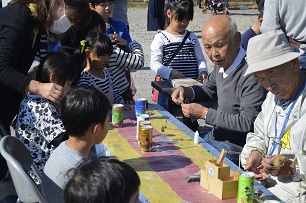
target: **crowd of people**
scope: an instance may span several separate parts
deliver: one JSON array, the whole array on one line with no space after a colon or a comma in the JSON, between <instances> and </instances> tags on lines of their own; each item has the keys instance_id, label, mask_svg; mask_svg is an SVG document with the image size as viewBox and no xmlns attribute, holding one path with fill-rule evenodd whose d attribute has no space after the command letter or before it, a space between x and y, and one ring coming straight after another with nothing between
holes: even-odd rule
<instances>
[{"instance_id":1,"label":"crowd of people","mask_svg":"<svg viewBox=\"0 0 306 203\"><path fill-rule=\"evenodd\" d=\"M32 171L28 171L36 184L40 185L43 196L49 202L139 202L138 197L140 180L135 170L130 166L111 157L106 157L105 149L99 154L108 131L109 111L112 104L121 103L129 110L133 108L135 90L129 69L140 70L144 65L144 56L141 45L130 37L126 0L12 0L0 10L0 119L1 131L11 132L27 147L42 177L41 183ZM205 53L214 65L212 72L208 73L205 58L196 35L187 29L193 18L195 5L192 0L172 0L166 1L148 0L148 30L157 31L151 45L151 55L150 68L164 81L186 77L199 80L203 86L178 87L174 91L170 100L160 93L156 102L168 111L173 105L181 107L184 117L192 119L202 119L213 128L200 135L203 140L218 150L235 151L241 152L241 156L227 154L228 158L237 164L241 161L244 170L252 171L257 179L284 202L306 202L305 176L306 172L306 128L304 123L306 112L306 90L305 59L306 29L303 9L306 3L302 0L293 3L285 0L258 1L258 23L241 35L234 20L226 15L213 16L203 23L202 38ZM0 180L8 175L4 159L0 155ZM217 101L217 108L208 108L200 102Z\"/></svg>"}]
</instances>

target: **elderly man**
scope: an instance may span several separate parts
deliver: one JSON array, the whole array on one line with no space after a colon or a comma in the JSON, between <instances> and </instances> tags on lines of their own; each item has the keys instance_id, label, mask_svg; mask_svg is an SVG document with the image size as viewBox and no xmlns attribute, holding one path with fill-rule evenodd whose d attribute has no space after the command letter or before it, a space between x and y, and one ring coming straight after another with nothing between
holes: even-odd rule
<instances>
[{"instance_id":1,"label":"elderly man","mask_svg":"<svg viewBox=\"0 0 306 203\"><path fill-rule=\"evenodd\" d=\"M260 110L261 105L266 96L266 92L255 77L251 75L244 77L247 66L245 59L245 52L240 46L240 42L241 36L237 29L236 23L229 17L225 15L211 17L204 25L202 32L202 38L206 54L215 65L214 69L202 86L180 87L175 90L172 95L172 100L178 104L180 100L189 99L193 102L203 102L212 100L216 95L218 98L218 106L217 110L211 108L207 108L197 103L185 104L181 104L183 113L187 117L205 119L206 123L214 126L214 130L209 133L201 136L208 142L218 150L221 151L223 148L228 151L240 151L244 145L246 140L246 134L253 130L254 121ZM238 155L228 155L228 158L238 164Z\"/></svg>"},{"instance_id":2,"label":"elderly man","mask_svg":"<svg viewBox=\"0 0 306 203\"><path fill-rule=\"evenodd\" d=\"M266 187L277 196L285 202L306 202L306 185L304 179L306 171L305 162L306 164L306 100L305 75L299 67L299 62L297 58L304 52L300 49L294 49L289 45L285 35L282 31L272 31L257 36L251 39L248 46L247 57L247 62L249 66L247 70L246 75L253 73L265 89L269 91L267 97L262 106L262 112L260 112L254 123L254 133L248 133L246 143L243 149L241 157L242 164L245 169L254 172L257 179L266 180Z\"/></svg>"}]
</instances>

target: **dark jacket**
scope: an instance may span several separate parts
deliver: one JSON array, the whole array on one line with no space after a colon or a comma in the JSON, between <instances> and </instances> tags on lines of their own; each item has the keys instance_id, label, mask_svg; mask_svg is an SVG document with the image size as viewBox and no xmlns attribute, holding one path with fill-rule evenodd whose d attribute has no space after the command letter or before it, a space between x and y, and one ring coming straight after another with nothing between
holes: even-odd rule
<instances>
[{"instance_id":1,"label":"dark jacket","mask_svg":"<svg viewBox=\"0 0 306 203\"><path fill-rule=\"evenodd\" d=\"M36 35L36 40L33 47L34 34L33 34L35 22L30 10L26 5L10 5L0 9L0 119L6 128L8 128L8 126L18 111L19 106L24 92L31 79L26 76L31 65L38 47L36 41L40 38L40 34Z\"/></svg>"}]
</instances>

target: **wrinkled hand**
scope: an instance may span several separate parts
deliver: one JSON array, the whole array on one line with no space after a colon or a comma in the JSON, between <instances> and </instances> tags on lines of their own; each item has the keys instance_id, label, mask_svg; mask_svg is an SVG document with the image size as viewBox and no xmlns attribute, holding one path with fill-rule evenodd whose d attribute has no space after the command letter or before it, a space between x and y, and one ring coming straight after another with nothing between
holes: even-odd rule
<instances>
[{"instance_id":1,"label":"wrinkled hand","mask_svg":"<svg viewBox=\"0 0 306 203\"><path fill-rule=\"evenodd\" d=\"M209 74L205 71L201 72L199 74L198 80L202 82L202 83L207 79L208 75Z\"/></svg>"},{"instance_id":2,"label":"wrinkled hand","mask_svg":"<svg viewBox=\"0 0 306 203\"><path fill-rule=\"evenodd\" d=\"M252 151L251 155L247 158L246 163L246 165L245 170L253 172L255 174L255 178L261 180L265 180L269 178L269 176L263 168L263 166L261 166L261 162L263 158L263 155L259 152L255 150L256 151Z\"/></svg>"},{"instance_id":3,"label":"wrinkled hand","mask_svg":"<svg viewBox=\"0 0 306 203\"><path fill-rule=\"evenodd\" d=\"M184 89L183 87L179 87L175 89L171 96L173 102L180 105L182 103L184 103Z\"/></svg>"},{"instance_id":4,"label":"wrinkled hand","mask_svg":"<svg viewBox=\"0 0 306 203\"><path fill-rule=\"evenodd\" d=\"M183 104L181 105L182 109L182 111L185 117L192 118L204 118L208 110L209 109L199 104L193 103L190 104Z\"/></svg>"},{"instance_id":5,"label":"wrinkled hand","mask_svg":"<svg viewBox=\"0 0 306 203\"><path fill-rule=\"evenodd\" d=\"M115 32L114 33L114 38L116 41L118 46L121 46L126 47L128 44L129 43Z\"/></svg>"},{"instance_id":6,"label":"wrinkled hand","mask_svg":"<svg viewBox=\"0 0 306 203\"><path fill-rule=\"evenodd\" d=\"M185 78L185 77L182 73L178 71L173 69L174 70L172 70L170 75L172 79Z\"/></svg>"},{"instance_id":7,"label":"wrinkled hand","mask_svg":"<svg viewBox=\"0 0 306 203\"><path fill-rule=\"evenodd\" d=\"M290 177L293 175L294 169L293 162L286 157L282 155L277 155L275 156L266 156L262 161L262 165L266 171L270 174L274 176Z\"/></svg>"},{"instance_id":8,"label":"wrinkled hand","mask_svg":"<svg viewBox=\"0 0 306 203\"><path fill-rule=\"evenodd\" d=\"M301 43L291 38L289 38L289 42L291 46L295 48L299 48L301 44Z\"/></svg>"},{"instance_id":9,"label":"wrinkled hand","mask_svg":"<svg viewBox=\"0 0 306 203\"><path fill-rule=\"evenodd\" d=\"M60 103L64 95L63 88L63 87L54 83L40 83L40 85L38 87L38 94L39 94L43 97L55 103Z\"/></svg>"}]
</instances>

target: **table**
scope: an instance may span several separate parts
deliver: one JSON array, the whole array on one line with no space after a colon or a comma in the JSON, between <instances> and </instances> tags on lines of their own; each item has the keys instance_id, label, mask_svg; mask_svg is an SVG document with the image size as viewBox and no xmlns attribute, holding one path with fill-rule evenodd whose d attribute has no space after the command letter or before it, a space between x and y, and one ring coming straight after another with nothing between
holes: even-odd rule
<instances>
[{"instance_id":1,"label":"table","mask_svg":"<svg viewBox=\"0 0 306 203\"><path fill-rule=\"evenodd\" d=\"M140 190L142 194L142 202L161 203L193 202L194 203L207 202L211 203L216 202L229 203L236 202L236 199L220 200L200 186L199 182L186 183L185 178L189 175L194 174L204 167L205 161L219 157L219 152L209 145L200 138L199 144L194 144L193 139L194 133L182 123L165 110L156 104L149 104L148 111L151 112L150 120L153 127L153 148L152 152L140 152L136 137L136 121L134 111L125 111L124 128L110 128L109 132L106 138L103 142L110 154L130 165L136 170L141 180L141 185ZM261 198L276 198L260 184L256 182L255 184L256 190L260 190L265 195ZM231 169L237 171L238 167L226 158L225 163L229 165ZM161 132L161 127L167 125L165 132Z\"/></svg>"},{"instance_id":2,"label":"table","mask_svg":"<svg viewBox=\"0 0 306 203\"><path fill-rule=\"evenodd\" d=\"M169 81L151 81L151 86L156 89L160 92L162 93L169 98L171 98L171 96L175 88L174 89Z\"/></svg>"}]
</instances>

